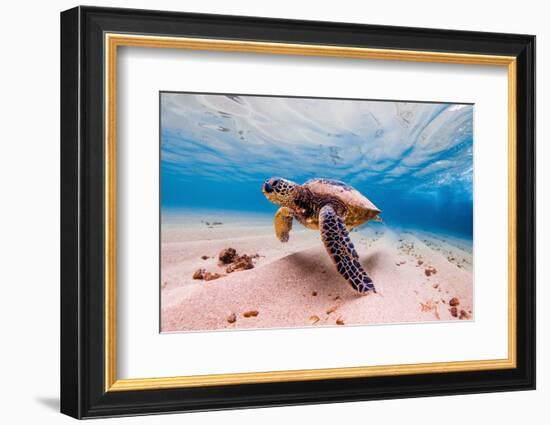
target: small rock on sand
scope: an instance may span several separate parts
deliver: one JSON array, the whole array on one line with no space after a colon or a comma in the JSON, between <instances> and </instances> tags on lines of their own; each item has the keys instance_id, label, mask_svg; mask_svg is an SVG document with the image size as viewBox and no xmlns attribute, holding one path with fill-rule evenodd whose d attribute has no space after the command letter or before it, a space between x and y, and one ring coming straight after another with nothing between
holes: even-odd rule
<instances>
[{"instance_id":1,"label":"small rock on sand","mask_svg":"<svg viewBox=\"0 0 550 425\"><path fill-rule=\"evenodd\" d=\"M336 322L337 325L345 325L345 322L344 321L341 317L337 319Z\"/></svg>"},{"instance_id":2,"label":"small rock on sand","mask_svg":"<svg viewBox=\"0 0 550 425\"><path fill-rule=\"evenodd\" d=\"M232 263L237 255L236 249L232 248L228 248L223 250L219 253L219 261L223 264L228 264Z\"/></svg>"},{"instance_id":3,"label":"small rock on sand","mask_svg":"<svg viewBox=\"0 0 550 425\"><path fill-rule=\"evenodd\" d=\"M204 279L205 271L206 273L205 269L201 268L202 269L197 269L193 274L193 279L200 280Z\"/></svg>"},{"instance_id":4,"label":"small rock on sand","mask_svg":"<svg viewBox=\"0 0 550 425\"><path fill-rule=\"evenodd\" d=\"M434 268L436 267L431 266L427 266L425 269L425 275L429 277L433 274L437 273L437 269Z\"/></svg>"},{"instance_id":5,"label":"small rock on sand","mask_svg":"<svg viewBox=\"0 0 550 425\"><path fill-rule=\"evenodd\" d=\"M462 309L460 312L459 319L462 320L467 320L471 318L470 314L466 312L466 311Z\"/></svg>"},{"instance_id":6,"label":"small rock on sand","mask_svg":"<svg viewBox=\"0 0 550 425\"><path fill-rule=\"evenodd\" d=\"M428 300L424 303L420 302L421 311L424 312L428 312L432 310L434 308L433 301L431 298L430 300Z\"/></svg>"},{"instance_id":7,"label":"small rock on sand","mask_svg":"<svg viewBox=\"0 0 550 425\"><path fill-rule=\"evenodd\" d=\"M337 310L338 307L337 306L333 306L327 310L326 313L326 314L330 314Z\"/></svg>"},{"instance_id":8,"label":"small rock on sand","mask_svg":"<svg viewBox=\"0 0 550 425\"><path fill-rule=\"evenodd\" d=\"M454 318L458 317L458 312L456 307L451 307L449 310L449 311Z\"/></svg>"},{"instance_id":9,"label":"small rock on sand","mask_svg":"<svg viewBox=\"0 0 550 425\"><path fill-rule=\"evenodd\" d=\"M228 315L226 319L228 323L235 323L236 321L236 314L234 313L230 313L232 314Z\"/></svg>"},{"instance_id":10,"label":"small rock on sand","mask_svg":"<svg viewBox=\"0 0 550 425\"><path fill-rule=\"evenodd\" d=\"M202 261L203 260L207 260L209 257L206 255L202 255L204 256L201 256Z\"/></svg>"},{"instance_id":11,"label":"small rock on sand","mask_svg":"<svg viewBox=\"0 0 550 425\"><path fill-rule=\"evenodd\" d=\"M193 279L198 280L202 280L209 281L213 280L218 279L225 276L225 275L217 273L208 272L203 268L201 268L196 270L193 274Z\"/></svg>"},{"instance_id":12,"label":"small rock on sand","mask_svg":"<svg viewBox=\"0 0 550 425\"><path fill-rule=\"evenodd\" d=\"M253 260L259 258L259 254L247 255L248 254L238 255L236 250L233 248L226 248L220 252L218 257L220 266L227 265L226 270L227 273L231 273L235 271L242 270L248 270L254 268L254 264Z\"/></svg>"},{"instance_id":13,"label":"small rock on sand","mask_svg":"<svg viewBox=\"0 0 550 425\"><path fill-rule=\"evenodd\" d=\"M251 310L243 313L243 316L246 318L254 317L258 316L259 312L256 310Z\"/></svg>"},{"instance_id":14,"label":"small rock on sand","mask_svg":"<svg viewBox=\"0 0 550 425\"><path fill-rule=\"evenodd\" d=\"M253 257L245 254L244 255L235 257L230 265L226 269L226 273L231 273L238 270L248 270L254 268Z\"/></svg>"},{"instance_id":15,"label":"small rock on sand","mask_svg":"<svg viewBox=\"0 0 550 425\"><path fill-rule=\"evenodd\" d=\"M313 296L317 296L319 294L315 291L313 291L311 295Z\"/></svg>"},{"instance_id":16,"label":"small rock on sand","mask_svg":"<svg viewBox=\"0 0 550 425\"><path fill-rule=\"evenodd\" d=\"M207 271L207 272L204 273L203 277L205 281L209 281L218 279L225 276L225 275L217 273L212 273Z\"/></svg>"},{"instance_id":17,"label":"small rock on sand","mask_svg":"<svg viewBox=\"0 0 550 425\"><path fill-rule=\"evenodd\" d=\"M311 324L315 324L315 323L319 322L320 318L318 316L314 315L310 317L309 320Z\"/></svg>"},{"instance_id":18,"label":"small rock on sand","mask_svg":"<svg viewBox=\"0 0 550 425\"><path fill-rule=\"evenodd\" d=\"M449 305L453 307L456 306L458 306L460 304L460 300L456 297L454 297L449 300Z\"/></svg>"}]
</instances>

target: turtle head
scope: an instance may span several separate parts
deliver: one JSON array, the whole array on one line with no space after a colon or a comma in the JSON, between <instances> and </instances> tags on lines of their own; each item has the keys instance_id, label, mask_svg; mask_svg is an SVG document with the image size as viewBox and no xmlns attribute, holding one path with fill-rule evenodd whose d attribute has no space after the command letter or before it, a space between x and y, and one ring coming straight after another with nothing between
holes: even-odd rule
<instances>
[{"instance_id":1,"label":"turtle head","mask_svg":"<svg viewBox=\"0 0 550 425\"><path fill-rule=\"evenodd\" d=\"M297 184L291 181L278 177L273 177L268 179L263 183L262 190L267 199L273 203L282 206L286 205L291 204L294 198L296 190L298 186Z\"/></svg>"}]
</instances>

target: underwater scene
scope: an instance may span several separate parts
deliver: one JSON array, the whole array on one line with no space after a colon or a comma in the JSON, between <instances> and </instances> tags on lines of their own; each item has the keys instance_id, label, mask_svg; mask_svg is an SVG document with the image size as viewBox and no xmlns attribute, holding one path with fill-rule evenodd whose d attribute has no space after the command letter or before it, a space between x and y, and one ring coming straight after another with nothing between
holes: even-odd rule
<instances>
[{"instance_id":1,"label":"underwater scene","mask_svg":"<svg viewBox=\"0 0 550 425\"><path fill-rule=\"evenodd\" d=\"M473 105L402 101L166 92L160 92L161 328L162 332L353 325L444 321L473 320Z\"/></svg>"}]
</instances>

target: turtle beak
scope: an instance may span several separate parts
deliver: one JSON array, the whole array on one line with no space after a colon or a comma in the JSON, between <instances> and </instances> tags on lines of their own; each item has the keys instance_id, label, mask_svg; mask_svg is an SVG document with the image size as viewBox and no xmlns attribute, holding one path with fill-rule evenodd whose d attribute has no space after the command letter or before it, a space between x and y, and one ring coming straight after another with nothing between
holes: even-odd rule
<instances>
[{"instance_id":1,"label":"turtle beak","mask_svg":"<svg viewBox=\"0 0 550 425\"><path fill-rule=\"evenodd\" d=\"M273 191L273 187L267 182L265 182L263 186L263 191L266 193L272 193Z\"/></svg>"}]
</instances>

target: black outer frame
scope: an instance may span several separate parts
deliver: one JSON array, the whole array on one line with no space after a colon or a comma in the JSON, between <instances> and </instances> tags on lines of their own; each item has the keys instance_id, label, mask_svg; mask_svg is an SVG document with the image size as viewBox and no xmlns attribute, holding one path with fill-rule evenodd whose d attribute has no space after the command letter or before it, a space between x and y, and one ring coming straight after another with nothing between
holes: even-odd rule
<instances>
[{"instance_id":1,"label":"black outer frame","mask_svg":"<svg viewBox=\"0 0 550 425\"><path fill-rule=\"evenodd\" d=\"M189 411L382 399L535 389L535 36L473 32L230 16L91 7L81 7L61 12L61 412L77 418L84 418ZM104 392L104 145L104 51L103 36L105 32L112 32L344 46L516 56L517 63L517 368L506 370L442 373L297 382L252 384L180 389Z\"/></svg>"}]
</instances>

